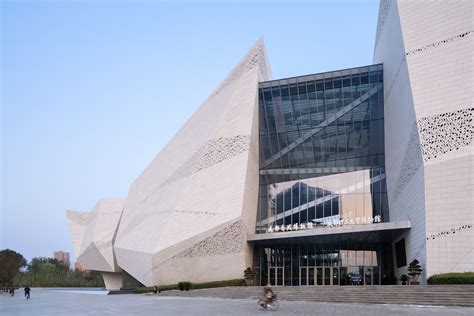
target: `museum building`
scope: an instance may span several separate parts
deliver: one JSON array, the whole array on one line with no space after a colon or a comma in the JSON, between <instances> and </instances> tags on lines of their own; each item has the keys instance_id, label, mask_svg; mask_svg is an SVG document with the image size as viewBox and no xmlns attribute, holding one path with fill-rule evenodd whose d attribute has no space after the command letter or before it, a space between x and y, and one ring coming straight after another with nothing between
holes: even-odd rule
<instances>
[{"instance_id":1,"label":"museum building","mask_svg":"<svg viewBox=\"0 0 474 316\"><path fill-rule=\"evenodd\" d=\"M418 259L422 266L421 282L436 273L474 271L474 110L472 1L418 2L381 0L372 65L276 80L272 76L263 40L257 42L132 184L126 199L102 198L91 212L67 211L74 252L84 268L101 272L108 289L120 289L125 272L145 286L171 284L181 281L202 282L242 278L245 268L252 267L257 285L306 286L395 284L411 260Z\"/></svg>"}]
</instances>

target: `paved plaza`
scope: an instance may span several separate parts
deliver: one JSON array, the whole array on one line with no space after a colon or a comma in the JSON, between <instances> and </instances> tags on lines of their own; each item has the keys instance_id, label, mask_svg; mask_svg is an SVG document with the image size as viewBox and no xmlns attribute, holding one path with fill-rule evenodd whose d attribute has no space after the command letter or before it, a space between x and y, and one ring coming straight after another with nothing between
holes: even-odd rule
<instances>
[{"instance_id":1,"label":"paved plaza","mask_svg":"<svg viewBox=\"0 0 474 316\"><path fill-rule=\"evenodd\" d=\"M293 301L281 301L279 311L258 310L255 300L247 299L190 298L178 297L165 297L157 295L107 295L101 291L76 291L53 289L40 289L32 288L32 298L28 301L24 298L22 290L16 291L15 297L11 297L5 293L0 293L0 315L29 315L66 315L70 316L81 315L241 315L349 315L353 316L362 315L428 315L432 316L441 315L474 315L474 308L395 305L355 304L343 304Z\"/></svg>"}]
</instances>

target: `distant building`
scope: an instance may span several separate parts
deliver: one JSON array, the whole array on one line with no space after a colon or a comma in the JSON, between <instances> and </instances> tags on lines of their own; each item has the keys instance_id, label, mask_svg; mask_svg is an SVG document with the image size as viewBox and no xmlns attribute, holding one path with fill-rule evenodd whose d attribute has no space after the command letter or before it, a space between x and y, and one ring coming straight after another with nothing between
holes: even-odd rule
<instances>
[{"instance_id":1,"label":"distant building","mask_svg":"<svg viewBox=\"0 0 474 316\"><path fill-rule=\"evenodd\" d=\"M89 274L90 272L91 271L87 269L82 266L79 260L76 261L74 266L76 270L82 272L86 274Z\"/></svg>"},{"instance_id":2,"label":"distant building","mask_svg":"<svg viewBox=\"0 0 474 316\"><path fill-rule=\"evenodd\" d=\"M81 271L85 271L85 270L80 263L80 261L76 261L75 265L75 269Z\"/></svg>"},{"instance_id":3,"label":"distant building","mask_svg":"<svg viewBox=\"0 0 474 316\"><path fill-rule=\"evenodd\" d=\"M53 258L61 262L69 267L70 265L70 256L69 252L59 251L55 251L53 254Z\"/></svg>"}]
</instances>

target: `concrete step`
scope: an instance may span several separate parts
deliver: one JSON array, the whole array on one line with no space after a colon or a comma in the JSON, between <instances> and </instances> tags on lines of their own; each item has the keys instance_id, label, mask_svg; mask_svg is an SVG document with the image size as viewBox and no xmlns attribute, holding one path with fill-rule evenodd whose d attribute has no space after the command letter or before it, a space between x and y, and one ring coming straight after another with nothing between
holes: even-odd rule
<instances>
[{"instance_id":1,"label":"concrete step","mask_svg":"<svg viewBox=\"0 0 474 316\"><path fill-rule=\"evenodd\" d=\"M400 304L434 305L453 306L474 306L474 285L457 285L455 286L356 286L352 287L348 286L316 287L273 287L274 291L281 300L291 300L348 303ZM225 287L221 288L204 289L185 291L166 291L158 294L164 296L208 297L229 298L249 298L258 299L262 294L262 287Z\"/></svg>"}]
</instances>

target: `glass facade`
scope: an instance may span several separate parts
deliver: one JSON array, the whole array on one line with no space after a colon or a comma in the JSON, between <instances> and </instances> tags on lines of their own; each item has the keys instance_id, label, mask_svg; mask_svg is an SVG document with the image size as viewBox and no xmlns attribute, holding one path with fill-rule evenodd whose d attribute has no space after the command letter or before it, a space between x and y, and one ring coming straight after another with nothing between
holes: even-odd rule
<instances>
[{"instance_id":1,"label":"glass facade","mask_svg":"<svg viewBox=\"0 0 474 316\"><path fill-rule=\"evenodd\" d=\"M381 240L375 241L369 241L342 239L322 242L315 238L308 238L304 240L293 240L289 239L276 241L272 240L257 242L254 247L254 270L256 274L257 285L264 285L269 282L274 285L289 286L295 286L304 285L308 286L329 285L368 285L391 284L393 280L393 269L391 249L391 243Z\"/></svg>"},{"instance_id":2,"label":"glass facade","mask_svg":"<svg viewBox=\"0 0 474 316\"><path fill-rule=\"evenodd\" d=\"M383 95L383 70L381 64L364 67L259 83L259 96L260 180L256 230L257 234L275 233L281 231L324 228L336 225L375 225L379 222L389 221L384 162L384 118ZM381 253L385 246L381 243L370 245L354 242L341 242L337 240L323 246L316 240L289 245L272 241L271 245L256 245L255 263L261 274L262 283L281 272L283 284L292 285L300 284L302 275L311 280L309 274L324 277L338 278L337 284L348 283L348 275L357 283L352 275L362 275L362 283L366 284L364 274L368 268L377 278L370 277L370 282L381 282ZM364 264L349 261L350 257L357 261L360 257ZM271 266L282 270L268 270ZM347 271L363 271L356 274Z\"/></svg>"}]
</instances>

